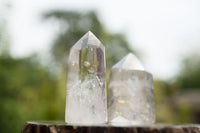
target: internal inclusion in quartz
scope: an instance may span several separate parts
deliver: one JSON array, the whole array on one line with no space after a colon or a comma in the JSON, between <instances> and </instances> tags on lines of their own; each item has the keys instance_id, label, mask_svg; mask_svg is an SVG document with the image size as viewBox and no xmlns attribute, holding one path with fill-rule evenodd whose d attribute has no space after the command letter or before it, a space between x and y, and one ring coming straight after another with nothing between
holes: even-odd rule
<instances>
[{"instance_id":1,"label":"internal inclusion in quartz","mask_svg":"<svg viewBox=\"0 0 200 133\"><path fill-rule=\"evenodd\" d=\"M89 31L71 48L69 58L68 74L67 87L66 107L65 116L65 121L68 123L91 124L100 123L107 123L107 105L106 84L106 80L105 53L105 49L101 42L97 39L93 33Z\"/></svg>"},{"instance_id":2,"label":"internal inclusion in quartz","mask_svg":"<svg viewBox=\"0 0 200 133\"><path fill-rule=\"evenodd\" d=\"M109 94L108 113L108 117L111 124L120 125L146 124L151 124L155 122L154 104L153 85L153 79L151 74L145 70L143 66L139 60L133 54L129 54L126 56L120 61L115 65L112 68L111 73L111 77L109 87Z\"/></svg>"}]
</instances>

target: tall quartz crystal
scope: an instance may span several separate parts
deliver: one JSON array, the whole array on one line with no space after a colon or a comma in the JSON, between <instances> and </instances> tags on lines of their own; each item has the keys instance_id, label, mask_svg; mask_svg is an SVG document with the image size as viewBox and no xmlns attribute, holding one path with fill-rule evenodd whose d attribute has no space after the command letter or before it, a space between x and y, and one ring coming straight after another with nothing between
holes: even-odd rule
<instances>
[{"instance_id":1,"label":"tall quartz crystal","mask_svg":"<svg viewBox=\"0 0 200 133\"><path fill-rule=\"evenodd\" d=\"M66 107L65 116L65 120L67 123L88 124L92 124L107 123L107 106L106 83L106 78L105 49L103 45L96 37L92 32L88 31L70 50L69 61L68 75L67 86Z\"/></svg>"},{"instance_id":2,"label":"tall quartz crystal","mask_svg":"<svg viewBox=\"0 0 200 133\"><path fill-rule=\"evenodd\" d=\"M130 53L112 67L111 73L111 77L109 87L109 91L108 114L108 118L110 123L115 125L119 125L123 126L123 125L146 124L151 124L155 122L154 103L153 85L153 81L152 74L146 71L140 61L134 55Z\"/></svg>"}]
</instances>

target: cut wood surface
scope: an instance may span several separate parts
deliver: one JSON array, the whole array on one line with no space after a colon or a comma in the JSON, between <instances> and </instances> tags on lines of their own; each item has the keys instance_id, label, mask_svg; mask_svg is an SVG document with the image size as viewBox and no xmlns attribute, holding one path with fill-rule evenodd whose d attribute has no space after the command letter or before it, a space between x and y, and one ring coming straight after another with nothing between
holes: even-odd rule
<instances>
[{"instance_id":1,"label":"cut wood surface","mask_svg":"<svg viewBox=\"0 0 200 133\"><path fill-rule=\"evenodd\" d=\"M151 125L139 126L141 125L133 126L121 127L109 125L97 125L89 126L77 125L73 125L67 124L63 122L53 121L45 121L43 122L27 122L22 132L23 133L200 133L200 125L196 124L182 125Z\"/></svg>"}]
</instances>

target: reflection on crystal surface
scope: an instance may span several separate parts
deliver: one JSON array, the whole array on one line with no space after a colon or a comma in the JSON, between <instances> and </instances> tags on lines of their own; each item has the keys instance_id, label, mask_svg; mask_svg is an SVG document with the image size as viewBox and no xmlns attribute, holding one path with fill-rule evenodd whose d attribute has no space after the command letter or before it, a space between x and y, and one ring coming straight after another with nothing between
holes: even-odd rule
<instances>
[{"instance_id":1,"label":"reflection on crystal surface","mask_svg":"<svg viewBox=\"0 0 200 133\"><path fill-rule=\"evenodd\" d=\"M144 67L143 67L138 59L132 54L129 54L126 56L120 61L115 65L113 67L111 71L111 77L109 87L109 96L108 113L108 117L111 124L120 125L144 124L150 124L154 123L155 119L154 108L153 83L153 79L151 74L145 71Z\"/></svg>"},{"instance_id":2,"label":"reflection on crystal surface","mask_svg":"<svg viewBox=\"0 0 200 133\"><path fill-rule=\"evenodd\" d=\"M65 121L69 123L91 124L100 123L107 123L107 100L106 92L105 61L105 49L99 40L95 37L93 33L89 31L71 48L69 58L69 68L68 72L67 91L66 104Z\"/></svg>"}]
</instances>

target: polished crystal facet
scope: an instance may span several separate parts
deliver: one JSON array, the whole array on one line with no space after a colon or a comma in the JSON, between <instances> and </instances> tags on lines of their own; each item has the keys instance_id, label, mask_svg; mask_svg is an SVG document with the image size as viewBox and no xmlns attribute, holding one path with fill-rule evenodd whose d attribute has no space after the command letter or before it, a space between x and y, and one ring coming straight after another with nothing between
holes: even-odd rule
<instances>
[{"instance_id":1,"label":"polished crystal facet","mask_svg":"<svg viewBox=\"0 0 200 133\"><path fill-rule=\"evenodd\" d=\"M93 33L89 31L71 48L69 58L68 78L67 83L67 91L66 104L65 121L68 123L88 124L107 123L107 107L106 84L106 80L105 71L106 71L105 64L105 49L102 43L97 39Z\"/></svg>"},{"instance_id":2,"label":"polished crystal facet","mask_svg":"<svg viewBox=\"0 0 200 133\"><path fill-rule=\"evenodd\" d=\"M122 125L145 124L150 124L154 123L155 119L154 106L153 83L153 79L151 74L148 72L146 72L143 66L139 60L131 53L126 56L120 61L112 67L111 73L111 77L109 87L109 95L108 110L108 114L109 122L112 124L118 125Z\"/></svg>"}]
</instances>

